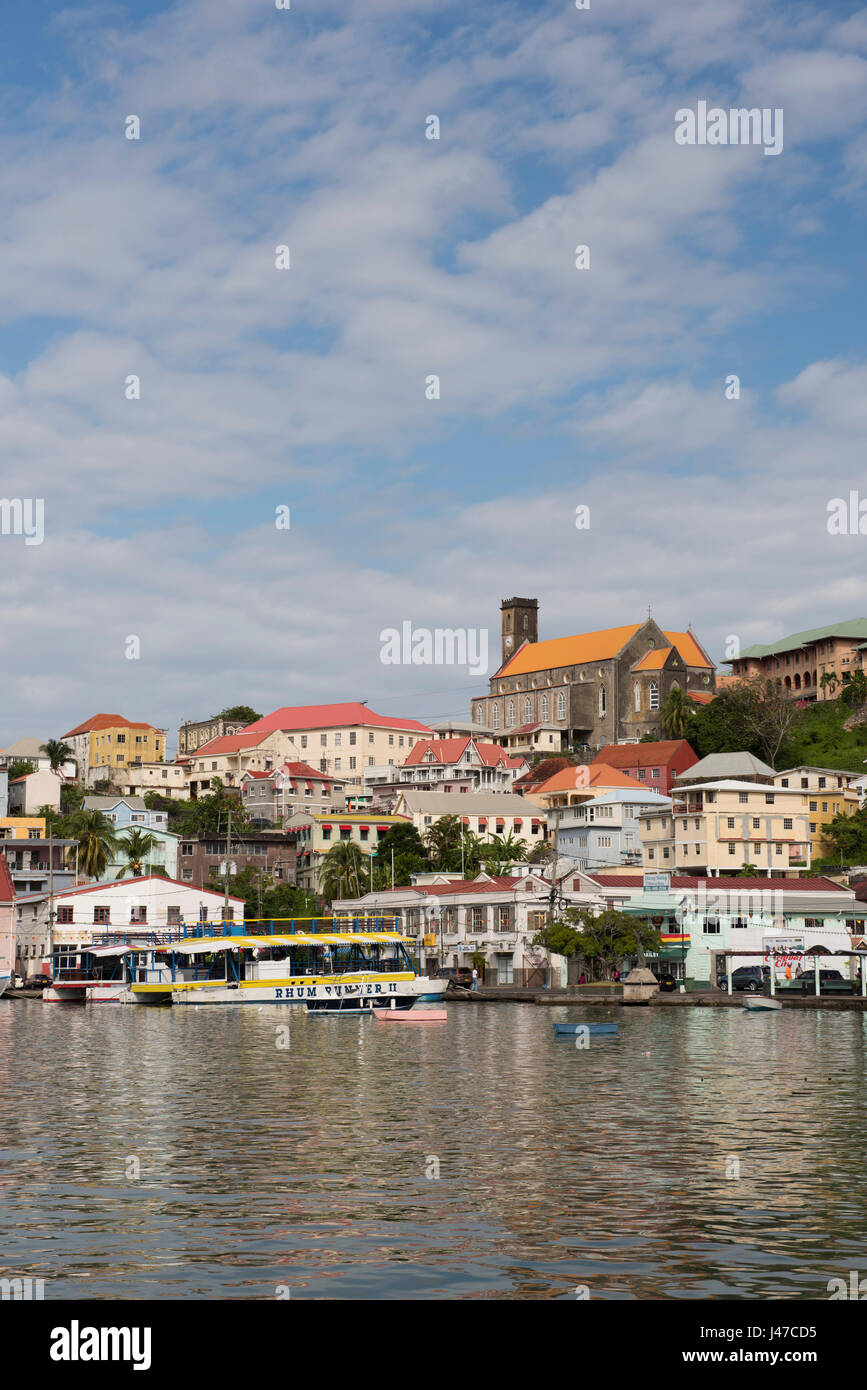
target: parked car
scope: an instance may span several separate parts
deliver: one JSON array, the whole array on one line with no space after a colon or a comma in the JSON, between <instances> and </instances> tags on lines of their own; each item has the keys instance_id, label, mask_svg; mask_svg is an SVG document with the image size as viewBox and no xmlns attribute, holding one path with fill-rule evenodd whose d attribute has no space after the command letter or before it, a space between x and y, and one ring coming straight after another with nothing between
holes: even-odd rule
<instances>
[{"instance_id":1,"label":"parked car","mask_svg":"<svg viewBox=\"0 0 867 1390\"><path fill-rule=\"evenodd\" d=\"M670 972L658 970L653 972L659 984L660 992L673 992L677 987L677 980Z\"/></svg>"},{"instance_id":2,"label":"parked car","mask_svg":"<svg viewBox=\"0 0 867 1390\"><path fill-rule=\"evenodd\" d=\"M823 969L819 971L820 983L820 993L856 994L859 990L859 982L846 978L839 970ZM778 987L778 992L787 991L815 994L815 970L806 968L791 980L781 983Z\"/></svg>"},{"instance_id":3,"label":"parked car","mask_svg":"<svg viewBox=\"0 0 867 1390\"><path fill-rule=\"evenodd\" d=\"M732 971L732 991L747 991L753 993L759 992L765 987L769 987L770 975L770 967L763 965L739 967ZM728 987L726 974L718 972L717 979L717 988L726 991Z\"/></svg>"}]
</instances>

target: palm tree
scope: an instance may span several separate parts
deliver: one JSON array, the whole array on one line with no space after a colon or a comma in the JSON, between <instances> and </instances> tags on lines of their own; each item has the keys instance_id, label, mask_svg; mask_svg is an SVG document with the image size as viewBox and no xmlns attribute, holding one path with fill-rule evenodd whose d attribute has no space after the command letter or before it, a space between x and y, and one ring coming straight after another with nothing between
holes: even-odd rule
<instances>
[{"instance_id":1,"label":"palm tree","mask_svg":"<svg viewBox=\"0 0 867 1390\"><path fill-rule=\"evenodd\" d=\"M663 731L669 739L679 739L684 737L685 726L692 709L691 704L684 690L678 686L673 686L664 700L660 710L660 723Z\"/></svg>"},{"instance_id":2,"label":"palm tree","mask_svg":"<svg viewBox=\"0 0 867 1390\"><path fill-rule=\"evenodd\" d=\"M87 811L82 809L74 814L70 822L71 835L78 843L78 861L80 870L89 878L99 879L116 850L117 840L114 828L102 813L96 810ZM75 848L71 847L67 855L68 862L74 865L76 857Z\"/></svg>"},{"instance_id":3,"label":"palm tree","mask_svg":"<svg viewBox=\"0 0 867 1390\"><path fill-rule=\"evenodd\" d=\"M830 687L830 692L832 699L837 682L837 676L835 672L827 671L822 674L819 683L820 687L824 689Z\"/></svg>"},{"instance_id":4,"label":"palm tree","mask_svg":"<svg viewBox=\"0 0 867 1390\"><path fill-rule=\"evenodd\" d=\"M515 837L511 830L507 836L497 835L493 836L482 849L482 856L490 872L497 874L501 873L508 865L514 862L526 862L528 853L526 843L521 839Z\"/></svg>"},{"instance_id":5,"label":"palm tree","mask_svg":"<svg viewBox=\"0 0 867 1390\"><path fill-rule=\"evenodd\" d=\"M158 842L156 837L138 827L132 827L116 840L116 852L120 852L121 859L126 861L117 873L115 879L121 879L131 872L133 877L141 877L146 862ZM160 865L150 871L164 877L164 869Z\"/></svg>"},{"instance_id":6,"label":"palm tree","mask_svg":"<svg viewBox=\"0 0 867 1390\"><path fill-rule=\"evenodd\" d=\"M460 865L461 841L463 830L463 823L460 817L454 815L441 817L430 826L422 838L425 850L438 869L449 869L455 867L455 858Z\"/></svg>"},{"instance_id":7,"label":"palm tree","mask_svg":"<svg viewBox=\"0 0 867 1390\"><path fill-rule=\"evenodd\" d=\"M845 685L841 698L847 705L859 706L867 702L867 676L862 669L856 669L851 675L850 679Z\"/></svg>"},{"instance_id":8,"label":"palm tree","mask_svg":"<svg viewBox=\"0 0 867 1390\"><path fill-rule=\"evenodd\" d=\"M49 758L50 767L52 771L59 772L63 764L74 760L74 749L62 740L50 740L40 746L40 751Z\"/></svg>"},{"instance_id":9,"label":"palm tree","mask_svg":"<svg viewBox=\"0 0 867 1390\"><path fill-rule=\"evenodd\" d=\"M331 846L322 862L320 877L320 891L327 900L361 895L363 876L366 872L365 855L360 846L352 841L340 841Z\"/></svg>"}]
</instances>

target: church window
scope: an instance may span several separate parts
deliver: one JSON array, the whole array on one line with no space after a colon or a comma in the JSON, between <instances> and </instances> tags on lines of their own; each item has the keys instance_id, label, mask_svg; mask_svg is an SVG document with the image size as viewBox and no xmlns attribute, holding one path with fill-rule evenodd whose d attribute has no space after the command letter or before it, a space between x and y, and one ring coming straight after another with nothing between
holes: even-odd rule
<instances>
[{"instance_id":1,"label":"church window","mask_svg":"<svg viewBox=\"0 0 867 1390\"><path fill-rule=\"evenodd\" d=\"M524 704L524 722L529 723L532 717L532 707L530 699L526 698Z\"/></svg>"},{"instance_id":2,"label":"church window","mask_svg":"<svg viewBox=\"0 0 867 1390\"><path fill-rule=\"evenodd\" d=\"M649 707L652 711L658 709L659 705L659 687L657 681L652 681L650 685L649 700Z\"/></svg>"},{"instance_id":3,"label":"church window","mask_svg":"<svg viewBox=\"0 0 867 1390\"><path fill-rule=\"evenodd\" d=\"M565 692L559 691L557 698L557 720L565 720L566 716L566 701Z\"/></svg>"},{"instance_id":4,"label":"church window","mask_svg":"<svg viewBox=\"0 0 867 1390\"><path fill-rule=\"evenodd\" d=\"M606 712L606 693L604 685L601 685L599 689L599 715L604 716Z\"/></svg>"},{"instance_id":5,"label":"church window","mask_svg":"<svg viewBox=\"0 0 867 1390\"><path fill-rule=\"evenodd\" d=\"M641 708L641 688L639 682L635 682L634 689L634 707L636 712L640 712Z\"/></svg>"},{"instance_id":6,"label":"church window","mask_svg":"<svg viewBox=\"0 0 867 1390\"><path fill-rule=\"evenodd\" d=\"M499 706L495 703L492 707L491 713L492 715L492 726L495 730L499 728Z\"/></svg>"},{"instance_id":7,"label":"church window","mask_svg":"<svg viewBox=\"0 0 867 1390\"><path fill-rule=\"evenodd\" d=\"M549 702L547 694L541 696L541 718L543 722L549 720Z\"/></svg>"},{"instance_id":8,"label":"church window","mask_svg":"<svg viewBox=\"0 0 867 1390\"><path fill-rule=\"evenodd\" d=\"M477 706L475 711L476 723L480 725L484 723L484 710L481 704Z\"/></svg>"},{"instance_id":9,"label":"church window","mask_svg":"<svg viewBox=\"0 0 867 1390\"><path fill-rule=\"evenodd\" d=\"M514 726L515 722L515 703L513 699L508 702L508 717L507 722L509 726Z\"/></svg>"}]
</instances>

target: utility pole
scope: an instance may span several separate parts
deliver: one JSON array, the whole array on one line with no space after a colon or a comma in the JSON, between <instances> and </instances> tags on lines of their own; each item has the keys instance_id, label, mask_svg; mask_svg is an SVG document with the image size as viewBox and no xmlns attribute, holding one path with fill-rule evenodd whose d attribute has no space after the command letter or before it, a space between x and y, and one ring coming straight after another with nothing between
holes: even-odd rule
<instances>
[{"instance_id":1,"label":"utility pole","mask_svg":"<svg viewBox=\"0 0 867 1390\"><path fill-rule=\"evenodd\" d=\"M49 816L48 838L49 842L49 956L53 959L53 950L54 942L53 938L55 911L54 896L53 833L53 824Z\"/></svg>"},{"instance_id":2,"label":"utility pole","mask_svg":"<svg viewBox=\"0 0 867 1390\"><path fill-rule=\"evenodd\" d=\"M230 808L228 814L228 818L226 848L226 865L225 888L224 911L224 926L228 924L229 918L229 886L231 843L231 831L232 813Z\"/></svg>"},{"instance_id":3,"label":"utility pole","mask_svg":"<svg viewBox=\"0 0 867 1390\"><path fill-rule=\"evenodd\" d=\"M548 924L549 930L553 926L555 902L557 891L557 874L559 859L559 832L560 808L555 808L554 813L554 832L553 859L551 873L551 888L549 898L549 911ZM551 979L551 956L550 947L546 942L546 978L547 986L550 987Z\"/></svg>"}]
</instances>

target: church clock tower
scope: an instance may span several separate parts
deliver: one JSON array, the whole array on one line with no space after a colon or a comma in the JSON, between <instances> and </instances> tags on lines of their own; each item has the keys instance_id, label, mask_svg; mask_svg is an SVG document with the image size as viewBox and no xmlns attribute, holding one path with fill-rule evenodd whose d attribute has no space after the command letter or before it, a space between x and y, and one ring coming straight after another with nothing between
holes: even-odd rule
<instances>
[{"instance_id":1,"label":"church clock tower","mask_svg":"<svg viewBox=\"0 0 867 1390\"><path fill-rule=\"evenodd\" d=\"M524 642L534 643L538 641L538 600L534 599L513 597L502 601L501 606L502 648L502 659L505 663Z\"/></svg>"}]
</instances>

